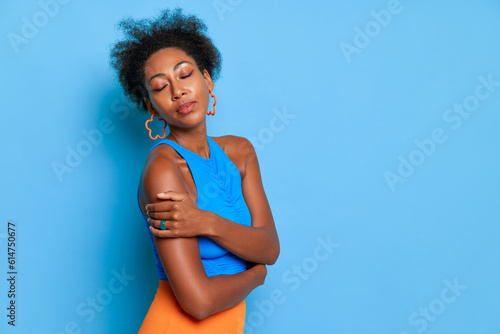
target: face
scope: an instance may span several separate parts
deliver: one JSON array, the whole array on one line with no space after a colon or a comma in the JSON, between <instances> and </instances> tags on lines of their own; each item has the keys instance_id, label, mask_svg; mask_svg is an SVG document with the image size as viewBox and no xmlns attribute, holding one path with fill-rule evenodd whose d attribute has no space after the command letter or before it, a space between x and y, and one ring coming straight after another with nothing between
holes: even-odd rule
<instances>
[{"instance_id":1,"label":"face","mask_svg":"<svg viewBox=\"0 0 500 334\"><path fill-rule=\"evenodd\" d=\"M149 95L149 99L145 99L146 104L150 112L161 117L166 120L171 130L176 127L184 128L187 127L192 127L205 122L206 113L208 105L209 95L208 89L213 90L213 83L207 71L201 72L193 58L187 55L184 51L174 48L166 48L158 51L152 55L146 62L144 66L145 81L144 83Z\"/></svg>"}]
</instances>

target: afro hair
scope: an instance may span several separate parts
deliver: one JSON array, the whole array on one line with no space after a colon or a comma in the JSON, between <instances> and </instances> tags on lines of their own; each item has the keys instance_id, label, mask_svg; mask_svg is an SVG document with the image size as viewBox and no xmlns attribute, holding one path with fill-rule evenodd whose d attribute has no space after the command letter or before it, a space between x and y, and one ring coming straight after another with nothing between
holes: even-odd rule
<instances>
[{"instance_id":1,"label":"afro hair","mask_svg":"<svg viewBox=\"0 0 500 334\"><path fill-rule=\"evenodd\" d=\"M117 26L123 31L125 38L112 46L110 57L110 64L117 71L118 77L126 95L135 102L141 112L147 111L147 107L144 101L148 96L144 81L144 65L151 55L164 48L178 48L194 59L200 71L207 70L213 81L217 80L220 74L222 58L219 51L214 45L211 39L206 35L207 27L200 19L192 15L184 15L179 7L172 11L168 9L162 11L157 18L136 20L130 18L122 19Z\"/></svg>"}]
</instances>

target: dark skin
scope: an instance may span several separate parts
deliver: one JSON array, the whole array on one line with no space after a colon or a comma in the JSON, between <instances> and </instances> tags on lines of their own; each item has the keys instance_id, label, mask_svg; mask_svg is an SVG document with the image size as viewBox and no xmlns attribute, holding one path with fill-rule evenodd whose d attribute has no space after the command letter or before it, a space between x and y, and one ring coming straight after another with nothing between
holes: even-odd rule
<instances>
[{"instance_id":1,"label":"dark skin","mask_svg":"<svg viewBox=\"0 0 500 334\"><path fill-rule=\"evenodd\" d=\"M242 192L252 217L252 227L244 226L197 207L197 190L186 162L170 145L157 145L148 156L141 177L139 188L139 200L142 212L148 216L158 253L173 290L182 308L199 320L238 304L256 287L263 284L267 273L266 264L274 264L279 254L279 242L271 211L262 184L259 166L253 146L247 139L235 136L222 136L212 138L225 152L240 172L242 183ZM183 51L175 48L167 48L154 53L144 65L145 85L150 96L144 100L150 113L158 115L167 121L170 131L167 137L189 150L207 159L210 155L206 126L206 113L208 109L209 89L213 91L213 82L207 70L201 71L194 60ZM223 247L255 265L242 273L207 277L202 264L197 239L199 235L208 236ZM177 112L180 105L188 106L190 111L185 114ZM166 219L165 231L159 229L160 219Z\"/></svg>"}]
</instances>

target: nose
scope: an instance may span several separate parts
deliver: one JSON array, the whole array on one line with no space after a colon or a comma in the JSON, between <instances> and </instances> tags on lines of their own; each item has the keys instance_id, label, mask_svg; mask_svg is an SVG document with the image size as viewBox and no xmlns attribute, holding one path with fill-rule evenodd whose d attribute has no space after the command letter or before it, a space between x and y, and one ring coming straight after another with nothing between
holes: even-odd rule
<instances>
[{"instance_id":1,"label":"nose","mask_svg":"<svg viewBox=\"0 0 500 334\"><path fill-rule=\"evenodd\" d=\"M179 82L172 82L171 86L172 92L171 91L172 100L177 100L181 98L182 98L182 96L186 94L186 91L184 86Z\"/></svg>"}]
</instances>

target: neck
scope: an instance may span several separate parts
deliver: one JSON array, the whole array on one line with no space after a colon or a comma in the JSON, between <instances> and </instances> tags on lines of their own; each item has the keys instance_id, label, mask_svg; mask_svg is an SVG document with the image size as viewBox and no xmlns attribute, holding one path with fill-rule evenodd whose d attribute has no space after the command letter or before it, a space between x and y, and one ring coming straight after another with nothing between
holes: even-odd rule
<instances>
[{"instance_id":1,"label":"neck","mask_svg":"<svg viewBox=\"0 0 500 334\"><path fill-rule=\"evenodd\" d=\"M171 140L177 143L183 147L209 160L210 151L208 143L207 135L206 126L201 127L185 129L175 128L170 128L170 133L166 138Z\"/></svg>"}]
</instances>

